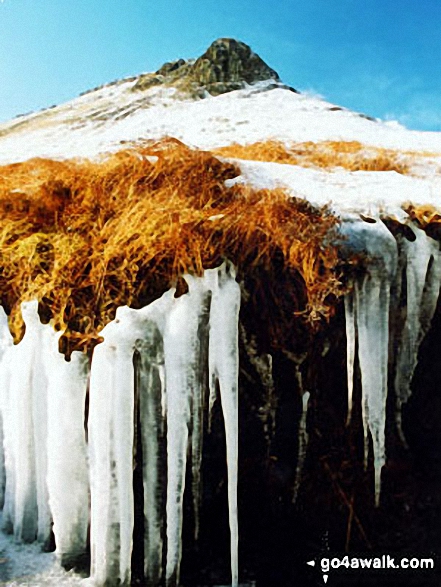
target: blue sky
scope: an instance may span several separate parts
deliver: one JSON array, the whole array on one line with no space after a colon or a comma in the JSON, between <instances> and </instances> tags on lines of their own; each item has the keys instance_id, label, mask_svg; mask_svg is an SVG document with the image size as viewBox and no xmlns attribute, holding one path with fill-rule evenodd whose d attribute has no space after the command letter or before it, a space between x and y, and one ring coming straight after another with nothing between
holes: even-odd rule
<instances>
[{"instance_id":1,"label":"blue sky","mask_svg":"<svg viewBox=\"0 0 441 587\"><path fill-rule=\"evenodd\" d=\"M65 101L88 89L115 79L157 69L163 62L181 57L198 57L217 37L234 37L248 43L271 66L278 71L283 80L298 89L319 93L330 101L373 116L398 120L410 128L441 131L441 2L435 0L262 0L0 0L0 120Z\"/></svg>"}]
</instances>

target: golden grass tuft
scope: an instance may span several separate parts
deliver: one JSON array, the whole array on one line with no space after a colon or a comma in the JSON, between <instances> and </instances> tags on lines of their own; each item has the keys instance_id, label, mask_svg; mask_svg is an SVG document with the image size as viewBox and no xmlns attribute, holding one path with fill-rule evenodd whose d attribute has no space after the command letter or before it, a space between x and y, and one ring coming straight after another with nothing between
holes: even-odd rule
<instances>
[{"instance_id":1,"label":"golden grass tuft","mask_svg":"<svg viewBox=\"0 0 441 587\"><path fill-rule=\"evenodd\" d=\"M392 150L371 147L367 147L356 141L338 141L306 142L294 144L288 147L283 142L270 140L246 145L234 144L219 148L213 151L217 155L225 157L260 161L273 162L310 167L317 167L329 170L339 167L352 171L395 171L402 174L410 173L410 165L399 153Z\"/></svg>"},{"instance_id":2,"label":"golden grass tuft","mask_svg":"<svg viewBox=\"0 0 441 587\"><path fill-rule=\"evenodd\" d=\"M441 224L441 207L437 209L432 205L416 205L409 202L409 203L403 205L403 208L412 220L413 220L423 228L425 228L431 224Z\"/></svg>"},{"instance_id":3,"label":"golden grass tuft","mask_svg":"<svg viewBox=\"0 0 441 587\"><path fill-rule=\"evenodd\" d=\"M329 316L336 296L342 291L337 272L336 219L326 208L318 210L306 202L292 198L281 190L256 190L240 185L226 187L224 182L240 173L234 165L220 161L211 153L190 149L173 138L120 151L99 161L33 159L26 162L0 167L0 300L10 315L10 325L16 339L20 338L23 329L19 309L21 301L38 298L41 312L59 329L65 329L69 348L87 348L96 338L98 329L113 318L117 307L124 304L139 308L158 296L185 272L197 274L227 258L233 261L242 275L257 268L269 277L261 285L263 298L274 295L280 264L294 275L292 291L282 292L289 297L302 288L305 300L297 309L311 321Z\"/></svg>"}]
</instances>

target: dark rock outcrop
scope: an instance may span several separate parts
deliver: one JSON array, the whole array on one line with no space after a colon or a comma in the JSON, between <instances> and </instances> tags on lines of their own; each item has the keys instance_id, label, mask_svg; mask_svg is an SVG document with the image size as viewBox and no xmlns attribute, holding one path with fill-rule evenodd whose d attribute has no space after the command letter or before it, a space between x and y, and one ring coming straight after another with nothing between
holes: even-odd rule
<instances>
[{"instance_id":1,"label":"dark rock outcrop","mask_svg":"<svg viewBox=\"0 0 441 587\"><path fill-rule=\"evenodd\" d=\"M139 78L133 89L136 91L149 89L151 87L163 84L177 88L182 96L195 98L203 98L208 94L216 96L224 93L243 88L261 81L272 80L272 87L282 87L293 90L282 84L279 76L275 70L271 68L245 43L229 38L222 38L213 42L203 55L195 60L186 61L182 59L166 63L153 74L145 74Z\"/></svg>"},{"instance_id":2,"label":"dark rock outcrop","mask_svg":"<svg viewBox=\"0 0 441 587\"><path fill-rule=\"evenodd\" d=\"M254 53L248 45L233 39L222 38L215 41L202 56L197 59L192 68L191 76L201 86L205 86L208 92L215 95L243 87L244 83L251 84L260 81L271 79L280 81L278 74L265 63L258 55Z\"/></svg>"}]
</instances>

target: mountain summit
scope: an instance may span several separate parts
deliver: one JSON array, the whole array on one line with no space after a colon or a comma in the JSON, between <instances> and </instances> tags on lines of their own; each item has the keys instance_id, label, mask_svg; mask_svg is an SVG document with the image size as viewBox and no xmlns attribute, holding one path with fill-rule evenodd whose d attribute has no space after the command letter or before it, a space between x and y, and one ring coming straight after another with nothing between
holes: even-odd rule
<instances>
[{"instance_id":1,"label":"mountain summit","mask_svg":"<svg viewBox=\"0 0 441 587\"><path fill-rule=\"evenodd\" d=\"M171 85L193 97L205 97L207 93L214 96L240 89L260 81L273 80L278 83L280 78L276 71L271 68L245 43L229 38L220 38L213 42L203 55L195 60L186 61L182 59L166 63L153 74L146 74L140 77L134 88L135 91L144 90L159 84Z\"/></svg>"}]
</instances>

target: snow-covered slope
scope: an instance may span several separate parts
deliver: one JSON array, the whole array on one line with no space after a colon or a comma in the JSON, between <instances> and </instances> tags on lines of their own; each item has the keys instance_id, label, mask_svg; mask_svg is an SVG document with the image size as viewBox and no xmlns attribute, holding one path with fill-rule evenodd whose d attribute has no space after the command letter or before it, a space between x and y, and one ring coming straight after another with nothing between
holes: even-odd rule
<instances>
[{"instance_id":1,"label":"snow-covered slope","mask_svg":"<svg viewBox=\"0 0 441 587\"><path fill-rule=\"evenodd\" d=\"M16 162L37 156L60 158L79 157L94 157L98 154L116 150L133 141L173 136L194 147L209 149L235 143L247 144L267 139L274 139L289 143L331 140L358 141L366 145L397 150L404 153L419 152L413 173L403 177L394 172L358 172L307 170L297 166L259 163L241 163L245 178L260 186L280 184L291 188L295 194L318 203L331 202L337 211L361 210L373 213L381 207L397 215L403 202L407 200L437 205L441 182L438 172L441 167L441 133L410 131L399 125L375 120L334 105L320 98L299 94L272 80L257 83L242 89L216 96L207 95L205 99L188 99L173 87L158 86L144 90L133 90L136 79L112 84L85 94L65 104L34 114L19 117L0 126L0 163Z\"/></svg>"}]
</instances>

